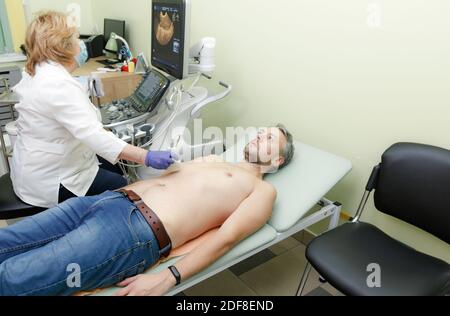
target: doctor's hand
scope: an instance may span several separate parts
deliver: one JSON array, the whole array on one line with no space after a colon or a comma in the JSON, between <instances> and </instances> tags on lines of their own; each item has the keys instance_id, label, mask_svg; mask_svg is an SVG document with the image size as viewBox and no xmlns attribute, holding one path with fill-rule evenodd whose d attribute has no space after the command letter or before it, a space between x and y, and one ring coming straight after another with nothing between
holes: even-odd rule
<instances>
[{"instance_id":1,"label":"doctor's hand","mask_svg":"<svg viewBox=\"0 0 450 316\"><path fill-rule=\"evenodd\" d=\"M162 272L157 274L143 275L142 274L125 280L116 286L124 287L113 295L117 296L161 296L168 292L171 288L175 286L176 282L175 278L170 273L168 270Z\"/></svg>"},{"instance_id":2,"label":"doctor's hand","mask_svg":"<svg viewBox=\"0 0 450 316\"><path fill-rule=\"evenodd\" d=\"M151 167L155 169L162 170L166 170L175 162L173 161L177 159L171 151L149 151L147 154L145 161L145 165L148 167Z\"/></svg>"}]
</instances>

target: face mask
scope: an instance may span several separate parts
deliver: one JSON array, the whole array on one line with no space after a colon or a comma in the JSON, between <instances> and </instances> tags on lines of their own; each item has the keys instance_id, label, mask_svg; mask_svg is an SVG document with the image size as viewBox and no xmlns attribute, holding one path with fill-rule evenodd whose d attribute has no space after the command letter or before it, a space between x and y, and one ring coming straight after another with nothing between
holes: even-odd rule
<instances>
[{"instance_id":1,"label":"face mask","mask_svg":"<svg viewBox=\"0 0 450 316\"><path fill-rule=\"evenodd\" d=\"M80 47L80 51L79 55L75 57L75 59L79 67L83 66L87 61L88 59L88 54L86 46L84 42L85 41L80 40L79 43Z\"/></svg>"}]
</instances>

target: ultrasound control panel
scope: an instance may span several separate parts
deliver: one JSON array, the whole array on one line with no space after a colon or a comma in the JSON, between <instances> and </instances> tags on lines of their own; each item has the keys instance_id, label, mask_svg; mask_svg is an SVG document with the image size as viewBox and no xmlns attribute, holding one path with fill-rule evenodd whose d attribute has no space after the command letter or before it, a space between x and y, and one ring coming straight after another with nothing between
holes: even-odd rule
<instances>
[{"instance_id":1,"label":"ultrasound control panel","mask_svg":"<svg viewBox=\"0 0 450 316\"><path fill-rule=\"evenodd\" d=\"M159 103L170 85L170 81L162 74L153 69L144 76L144 78L138 87L130 97L124 99L116 100L109 104L101 105L102 122L105 127L113 127L124 124L131 123L135 120L151 113Z\"/></svg>"}]
</instances>

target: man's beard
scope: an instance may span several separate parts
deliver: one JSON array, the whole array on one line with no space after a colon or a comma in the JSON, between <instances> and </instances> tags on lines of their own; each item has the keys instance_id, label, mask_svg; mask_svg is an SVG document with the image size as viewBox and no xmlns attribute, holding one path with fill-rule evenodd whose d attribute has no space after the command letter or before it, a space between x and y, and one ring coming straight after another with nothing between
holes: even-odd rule
<instances>
[{"instance_id":1,"label":"man's beard","mask_svg":"<svg viewBox=\"0 0 450 316\"><path fill-rule=\"evenodd\" d=\"M258 149L257 152L256 157L250 155L250 144L249 144L245 147L244 152L245 161L249 163L256 164L262 166L269 166L271 165L271 161L263 161L260 156Z\"/></svg>"}]
</instances>

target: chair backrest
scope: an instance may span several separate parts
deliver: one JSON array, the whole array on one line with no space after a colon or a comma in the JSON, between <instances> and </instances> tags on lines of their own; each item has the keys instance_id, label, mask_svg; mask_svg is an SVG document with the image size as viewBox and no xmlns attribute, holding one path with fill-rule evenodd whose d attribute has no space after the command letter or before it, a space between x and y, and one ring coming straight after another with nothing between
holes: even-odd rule
<instances>
[{"instance_id":1,"label":"chair backrest","mask_svg":"<svg viewBox=\"0 0 450 316\"><path fill-rule=\"evenodd\" d=\"M375 205L378 210L414 225L432 234L450 244L450 151L432 146L409 143L400 143L392 146L383 154L375 189Z\"/></svg>"},{"instance_id":2,"label":"chair backrest","mask_svg":"<svg viewBox=\"0 0 450 316\"><path fill-rule=\"evenodd\" d=\"M0 220L6 220L15 219L23 217L31 216L44 211L44 209L26 204L17 197L14 192L12 183L9 174L4 174L6 175L0 176Z\"/></svg>"}]
</instances>

